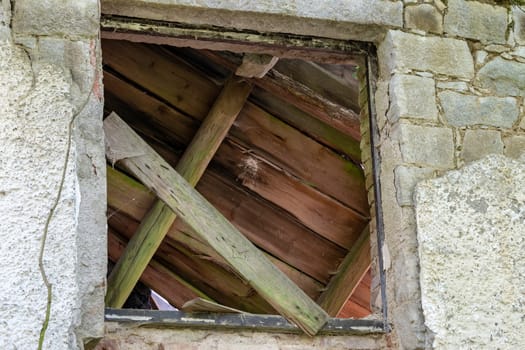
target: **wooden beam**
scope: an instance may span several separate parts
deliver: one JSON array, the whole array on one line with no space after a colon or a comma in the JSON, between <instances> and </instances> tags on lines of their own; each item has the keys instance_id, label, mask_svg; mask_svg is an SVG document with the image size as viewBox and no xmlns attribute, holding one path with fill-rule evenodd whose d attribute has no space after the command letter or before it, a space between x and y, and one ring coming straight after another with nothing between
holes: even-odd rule
<instances>
[{"instance_id":1,"label":"wooden beam","mask_svg":"<svg viewBox=\"0 0 525 350\"><path fill-rule=\"evenodd\" d=\"M251 53L268 54L283 58L294 58L313 61L337 64L353 64L367 54L371 46L366 43L350 42L346 40L342 40L285 34L269 33L258 33L227 30L217 30L206 28L193 28L187 25L182 25L172 22L155 21L135 18L103 15L101 19L101 34L103 38L173 46L178 47L190 47L196 49L203 49L244 53Z\"/></svg>"},{"instance_id":2,"label":"wooden beam","mask_svg":"<svg viewBox=\"0 0 525 350\"><path fill-rule=\"evenodd\" d=\"M277 62L278 62L279 58L274 56L269 55L253 54L248 53L243 56L242 64L236 69L235 73L236 75L248 78L261 78L265 76L268 71L274 67Z\"/></svg>"},{"instance_id":3,"label":"wooden beam","mask_svg":"<svg viewBox=\"0 0 525 350\"><path fill-rule=\"evenodd\" d=\"M253 83L257 86L265 90L311 115L357 140L360 140L360 121L359 114L353 110L340 105L321 95L307 86L295 80L291 77L275 69L273 69L261 79L254 79ZM232 60L212 51L201 51L204 55L216 63L234 71L240 63Z\"/></svg>"},{"instance_id":4,"label":"wooden beam","mask_svg":"<svg viewBox=\"0 0 525 350\"><path fill-rule=\"evenodd\" d=\"M324 285L328 283L331 276L329 272L336 271L347 252L333 243L320 237L297 222L294 218L264 201L257 198L247 191L242 191L233 180L228 180L218 174L211 168L205 174L197 186L197 190L250 240L261 249L269 253L268 257L273 261L275 265L311 297L317 300ZM141 184L134 185L134 180L119 172L108 167L108 204L119 212L140 222L154 202L154 194ZM165 238L181 244L221 266L227 266L223 259L212 249L197 238L196 234L181 220L176 220ZM231 283L231 288L236 289L242 294L244 290L240 285ZM112 226L119 215L113 215L108 223ZM165 153L159 153L167 160ZM137 229L127 229L135 232Z\"/></svg>"},{"instance_id":5,"label":"wooden beam","mask_svg":"<svg viewBox=\"0 0 525 350\"><path fill-rule=\"evenodd\" d=\"M370 236L369 225L363 231L359 239L340 265L339 271L331 280L327 287L326 291L322 293L318 301L319 305L330 315L334 317L337 316L360 282L370 267L371 262L370 247Z\"/></svg>"},{"instance_id":6,"label":"wooden beam","mask_svg":"<svg viewBox=\"0 0 525 350\"><path fill-rule=\"evenodd\" d=\"M314 335L322 328L329 318L328 314L322 309L270 262L263 254L196 191L130 128L116 114L112 114L103 122L106 138L106 155L112 163L118 162L149 187L203 239L217 251L231 266L237 273L247 280L260 295L265 299L282 315L294 323L309 335Z\"/></svg>"},{"instance_id":7,"label":"wooden beam","mask_svg":"<svg viewBox=\"0 0 525 350\"><path fill-rule=\"evenodd\" d=\"M252 86L241 78L232 77L226 84L210 111L177 165L177 169L184 178L193 186L197 183L250 94ZM121 258L108 278L108 287L106 297L106 305L110 307L122 307L136 283L175 220L177 216L163 202L157 201L143 220L137 231L131 240Z\"/></svg>"}]
</instances>

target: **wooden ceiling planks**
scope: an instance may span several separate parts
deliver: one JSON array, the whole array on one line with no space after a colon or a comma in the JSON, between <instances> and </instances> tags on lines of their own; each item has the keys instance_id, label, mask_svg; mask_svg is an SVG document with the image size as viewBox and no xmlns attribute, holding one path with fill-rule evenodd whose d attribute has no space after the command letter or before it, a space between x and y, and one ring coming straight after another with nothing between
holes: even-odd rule
<instances>
[{"instance_id":1,"label":"wooden ceiling planks","mask_svg":"<svg viewBox=\"0 0 525 350\"><path fill-rule=\"evenodd\" d=\"M331 277L330 272L336 271L338 265L344 257L345 250L331 242L318 236L295 220L267 202L256 198L249 193L241 189L228 179L210 169L203 177L196 189L244 234L263 250L321 282L326 284ZM147 209L142 212L137 212L138 205L133 204L140 198L151 205L154 200L154 194L144 187L124 175L108 170L108 202L113 207L137 220L141 220ZM181 231L189 231L177 221L167 236L178 240L177 228ZM165 153L161 149L161 154L169 160ZM309 260L304 258L310 256Z\"/></svg>"},{"instance_id":2,"label":"wooden ceiling planks","mask_svg":"<svg viewBox=\"0 0 525 350\"><path fill-rule=\"evenodd\" d=\"M330 190L333 180L342 179L362 182L362 170L346 159L359 160L358 143L301 111L290 117L289 109L283 112L279 99L263 90L257 98L258 90L251 96L259 106L249 102L242 112L205 178L207 182L202 186L216 198L218 209L223 211L243 233L271 254L275 264L288 266L290 274L296 274L294 281L302 279L310 282L310 294L319 293L322 286L310 276L326 284L346 253L342 249L337 255L311 254L311 248L316 246L310 238L323 236L321 247L332 241L348 249L356 238L355 234L345 231L341 213L350 212L355 214L355 221L349 219L347 229L354 233L368 221L368 205L365 198L364 183L354 186L358 190L349 197L351 185L344 183L346 196L342 196L339 190ZM106 68L105 85L107 93L106 108L125 112L126 120L155 145L173 164L191 138L219 90L225 70L219 66L211 79L202 74L203 63L196 69L168 49L124 43L109 46L105 40L103 45ZM315 216L309 219L308 210L315 211L314 200L304 201L305 192L307 198L326 197L329 203L325 214L317 214L321 221L332 216L340 219L339 230L329 230L329 225L316 222ZM245 157L261 160L265 171L255 179L268 181L257 184L243 174L243 164L253 161ZM294 216L278 223L260 221L261 213L270 210L280 212L279 206ZM180 235L181 240L193 240L187 227L169 230L168 240ZM284 235L279 233L283 223L298 233L295 240L282 240ZM124 56L139 56L139 52L149 57L134 58L125 64L115 62ZM254 128L264 129L261 137L258 132L250 136L246 131ZM310 248L296 250L299 241L307 242ZM138 221L141 208L128 210ZM331 268L321 263L322 268L314 267L323 260L330 261ZM323 162L326 158L335 160L327 168ZM107 55L116 47L121 48L119 53ZM305 123L304 115L318 122ZM300 208L305 203L311 203L312 207ZM311 148L303 146L303 142L316 146ZM294 195L289 198L285 195L289 190ZM283 125L282 135L276 126ZM274 184L285 184L274 190ZM126 198L119 198L121 206ZM220 267L222 262L212 261ZM143 204L147 201L141 193ZM329 177L333 170L337 175ZM287 122L282 123L275 115ZM299 164L292 163L300 158ZM135 46L142 46L137 52ZM349 176L354 171L357 176ZM197 106L207 104L206 108ZM303 261L310 260L311 265ZM320 159L323 166L318 165ZM339 207L340 211L332 211Z\"/></svg>"}]
</instances>

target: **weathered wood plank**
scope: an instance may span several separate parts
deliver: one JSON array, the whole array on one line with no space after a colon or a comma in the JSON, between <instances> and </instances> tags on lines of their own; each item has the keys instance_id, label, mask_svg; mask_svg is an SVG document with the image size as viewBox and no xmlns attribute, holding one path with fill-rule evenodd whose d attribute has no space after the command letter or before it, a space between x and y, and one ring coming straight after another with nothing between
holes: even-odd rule
<instances>
[{"instance_id":1,"label":"weathered wood plank","mask_svg":"<svg viewBox=\"0 0 525 350\"><path fill-rule=\"evenodd\" d=\"M308 334L315 335L324 325L330 317L300 289L281 272L247 239L239 232L174 170L143 141L114 113L104 121L107 155L112 162L118 161L142 181L154 190L161 199L204 239L242 276L280 313Z\"/></svg>"},{"instance_id":2,"label":"weathered wood plank","mask_svg":"<svg viewBox=\"0 0 525 350\"><path fill-rule=\"evenodd\" d=\"M340 105L325 97L320 95L309 87L295 80L291 77L275 69L273 69L261 79L254 79L253 83L257 86L265 90L300 109L305 112L314 116L325 123L352 137L356 140L360 140L360 129L359 114L353 110ZM227 58L209 50L206 50L201 53L214 62L234 71L239 64L230 58ZM358 105L357 100L351 103Z\"/></svg>"},{"instance_id":3,"label":"weathered wood plank","mask_svg":"<svg viewBox=\"0 0 525 350\"><path fill-rule=\"evenodd\" d=\"M261 152L266 156L273 156L272 160L281 166L288 164L290 160L296 162L286 170L316 188L367 215L368 207L364 185L364 176L360 167L338 155L328 148L318 143L250 103L248 102L233 126L231 133L236 139ZM129 77L134 77L135 81L151 91L163 90L168 91L173 89L169 77L147 69L136 62L129 62L130 66L118 66L121 73ZM129 55L149 54L159 60L163 61L162 65L167 67L174 66L172 70L181 70L183 66L178 67L176 61L170 61L166 53L159 55L154 52L150 53L151 48L146 45L132 45L128 43L125 47ZM210 99L206 95L214 95L218 87L193 69L185 77L187 82L198 86L204 85L208 87L199 92L200 99ZM197 104L203 101L195 100L187 92L196 88L187 88L175 93L188 104ZM178 105L178 100L164 92L168 101L174 106ZM192 114L193 117L202 119L202 115ZM142 74L135 74L135 70L141 70ZM140 50L136 50L135 46L141 46Z\"/></svg>"},{"instance_id":4,"label":"weathered wood plank","mask_svg":"<svg viewBox=\"0 0 525 350\"><path fill-rule=\"evenodd\" d=\"M259 153L265 158L312 186L332 197L353 208L362 214L367 215L369 208L366 194L362 169L350 161L344 159L326 147L303 135L297 130L284 123L253 104L247 103L243 109L230 133L232 137L251 148L255 153Z\"/></svg>"},{"instance_id":5,"label":"weathered wood plank","mask_svg":"<svg viewBox=\"0 0 525 350\"><path fill-rule=\"evenodd\" d=\"M245 147L230 141L226 141L221 146L214 160L231 173L244 186L270 201L285 209L305 225L322 236L349 250L359 237L363 229L367 224L368 218L349 208L337 201L325 195L314 188L306 186L296 178L275 167L268 164L264 160L249 152Z\"/></svg>"},{"instance_id":6,"label":"weathered wood plank","mask_svg":"<svg viewBox=\"0 0 525 350\"><path fill-rule=\"evenodd\" d=\"M357 85L349 85L344 81L322 67L315 63L302 60L280 60L274 68L278 72L294 79L303 85L307 86L312 90L327 99L359 114L360 108L358 101L358 97L359 93Z\"/></svg>"},{"instance_id":7,"label":"weathered wood plank","mask_svg":"<svg viewBox=\"0 0 525 350\"><path fill-rule=\"evenodd\" d=\"M370 245L370 233L368 225L363 231L358 241L342 262L339 271L332 279L328 285L326 291L322 293L318 301L321 306L332 316L337 316L356 288L370 267L371 262Z\"/></svg>"},{"instance_id":8,"label":"weathered wood plank","mask_svg":"<svg viewBox=\"0 0 525 350\"><path fill-rule=\"evenodd\" d=\"M367 54L369 45L364 43L357 43L341 40L325 38L305 37L295 35L271 33L261 33L233 31L224 29L220 31L216 30L199 28L191 28L186 25L179 27L174 23L113 16L103 16L101 20L102 38L125 40L142 43L161 44L178 47L190 47L196 49L204 49L242 53L246 52L268 54L279 57L292 58L338 64L353 64L359 57Z\"/></svg>"},{"instance_id":9,"label":"weathered wood plank","mask_svg":"<svg viewBox=\"0 0 525 350\"><path fill-rule=\"evenodd\" d=\"M188 147L176 167L180 174L193 186L198 182L236 117L245 103L252 88L250 84L238 77L232 77L226 84ZM176 216L163 202L157 201L146 215L138 229L128 245L126 250L108 278L108 286L106 296L106 305L112 307L121 307L128 297L139 278L175 220Z\"/></svg>"},{"instance_id":10,"label":"weathered wood plank","mask_svg":"<svg viewBox=\"0 0 525 350\"><path fill-rule=\"evenodd\" d=\"M233 308L222 305L205 299L199 298L194 299L189 301L184 304L181 309L183 312L192 313L246 313L242 311L234 308Z\"/></svg>"},{"instance_id":11,"label":"weathered wood plank","mask_svg":"<svg viewBox=\"0 0 525 350\"><path fill-rule=\"evenodd\" d=\"M250 100L266 111L322 144L350 158L356 163L360 163L361 157L360 142L354 139L305 112L262 89L256 88L252 93Z\"/></svg>"},{"instance_id":12,"label":"weathered wood plank","mask_svg":"<svg viewBox=\"0 0 525 350\"><path fill-rule=\"evenodd\" d=\"M215 173L213 167L203 176L196 189L248 238L259 247L283 262L277 266L285 273L310 296L315 298L319 296L321 285L317 281L328 283L330 272L335 271L346 254L345 250L313 233L305 228L292 218L236 186L233 182L229 181ZM142 185L136 186L130 184L133 180L123 174L108 167L108 205L140 222L154 200L154 195ZM224 263L213 251L204 244L182 220L177 220L166 236L206 256L219 264ZM170 151L160 153L164 158L169 160ZM303 272L298 273L295 269ZM176 164L174 160L171 164Z\"/></svg>"},{"instance_id":13,"label":"weathered wood plank","mask_svg":"<svg viewBox=\"0 0 525 350\"><path fill-rule=\"evenodd\" d=\"M261 78L265 76L268 71L274 67L277 62L278 62L279 58L274 56L262 54L252 54L248 53L244 54L242 62L240 66L238 66L235 72L236 75L248 78Z\"/></svg>"},{"instance_id":14,"label":"weathered wood plank","mask_svg":"<svg viewBox=\"0 0 525 350\"><path fill-rule=\"evenodd\" d=\"M173 106L185 114L203 119L207 114L210 107L217 97L220 91L218 87L202 78L197 72L161 47L152 45L134 45L130 42L107 40L102 42L104 64L117 71L131 81L139 82L148 88L150 92L167 101Z\"/></svg>"},{"instance_id":15,"label":"weathered wood plank","mask_svg":"<svg viewBox=\"0 0 525 350\"><path fill-rule=\"evenodd\" d=\"M371 308L371 273L370 269L369 269L354 291L350 298L347 302L343 307L337 316L341 318L360 318L368 316L372 313Z\"/></svg>"},{"instance_id":16,"label":"weathered wood plank","mask_svg":"<svg viewBox=\"0 0 525 350\"><path fill-rule=\"evenodd\" d=\"M222 258L218 258L214 255L208 255L198 251L194 251L192 246L185 246L182 242L166 238L157 250L152 260L161 261L163 266L170 271L176 271L177 276L196 291L200 292L217 302L252 313L275 313L274 309L243 280L233 273L229 267L224 263ZM108 221L110 228L122 235L123 238L130 239L140 224L122 213L115 213ZM175 305L178 309L191 298ZM155 283L169 284L170 280L164 280ZM147 272L144 272L140 279L148 278L142 276ZM220 263L216 262L220 259Z\"/></svg>"},{"instance_id":17,"label":"weathered wood plank","mask_svg":"<svg viewBox=\"0 0 525 350\"><path fill-rule=\"evenodd\" d=\"M199 297L209 298L205 294L197 291L187 284L183 279L176 275L171 271L156 260L152 260L142 275L141 280L147 286L162 294L173 306L180 307L187 301ZM114 231L110 228L108 231L108 252L109 258L116 263L125 249L127 242Z\"/></svg>"}]
</instances>

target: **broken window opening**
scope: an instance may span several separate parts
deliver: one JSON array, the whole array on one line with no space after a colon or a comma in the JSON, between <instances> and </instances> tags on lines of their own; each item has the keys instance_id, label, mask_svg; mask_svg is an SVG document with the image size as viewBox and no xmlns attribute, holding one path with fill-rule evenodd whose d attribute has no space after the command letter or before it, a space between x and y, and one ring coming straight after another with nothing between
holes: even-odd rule
<instances>
[{"instance_id":1,"label":"broken window opening","mask_svg":"<svg viewBox=\"0 0 525 350\"><path fill-rule=\"evenodd\" d=\"M363 317L372 314L370 303L371 266L369 225L370 216L364 168L371 167L371 163L364 166L359 144L362 135L359 114L369 117L368 102L361 108L358 102L360 76L362 91L367 89L364 58L357 72L354 56L333 63L333 54L324 62L317 51L315 55L316 62L283 58L275 62L272 56L242 54L229 51L211 51L105 39L103 45L106 115L114 111L172 166L176 167L203 120L209 116L210 110L232 78L252 85L239 113L197 186L197 190L264 253L269 260L310 298L323 307L331 317ZM213 302L231 309L254 314L276 314L275 307L262 296L188 225L179 218L167 232L166 237L141 277L142 281L180 310L192 300L191 307L211 307ZM155 201L155 193L137 181L132 174L120 168L118 161L115 168L108 167L108 195L109 257L117 262L126 245ZM262 66L269 72L259 72L261 79L249 76ZM108 290L118 294L122 288L113 286L110 277ZM250 72L239 70L243 66Z\"/></svg>"}]
</instances>

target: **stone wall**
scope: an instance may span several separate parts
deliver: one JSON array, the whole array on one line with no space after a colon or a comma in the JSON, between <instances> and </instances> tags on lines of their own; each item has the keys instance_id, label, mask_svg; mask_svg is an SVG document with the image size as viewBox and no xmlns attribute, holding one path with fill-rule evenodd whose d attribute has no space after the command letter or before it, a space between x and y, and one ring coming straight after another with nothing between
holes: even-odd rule
<instances>
[{"instance_id":1,"label":"stone wall","mask_svg":"<svg viewBox=\"0 0 525 350\"><path fill-rule=\"evenodd\" d=\"M3 292L0 298L0 349L37 349L40 341L44 349L81 349L83 341L103 336L103 300L106 258L105 217L105 165L102 129L102 107L101 66L98 34L99 10L97 1L59 1L1 0L0 6L0 150L0 253L0 272ZM49 310L49 324L45 327L47 310Z\"/></svg>"},{"instance_id":2,"label":"stone wall","mask_svg":"<svg viewBox=\"0 0 525 350\"><path fill-rule=\"evenodd\" d=\"M435 305L427 301L439 294L435 287L421 289L420 276L430 273L439 281L448 281L453 273L426 263L427 252L419 244L427 231L416 223L416 211L421 210L414 201L414 187L422 180L441 176L492 153L523 160L525 145L525 12L502 1L428 0L321 1L283 0L261 1L103 0L103 13L271 32L278 32L374 42L378 48L379 75L374 100L379 133L380 174L385 241L381 249L385 262L389 316L394 331L387 337L388 347L405 349L485 347L513 348L505 340L505 334L494 334L497 343L490 344L491 338L463 338L451 328L477 322L466 314L455 324L435 324ZM35 348L44 318L47 301L46 290L38 269L38 257L47 219L51 216L43 262L53 287L50 325L45 338L47 348L55 349L80 347L80 339L101 336L103 279L105 266L104 163L100 123L102 100L98 38L98 5L96 1L50 0L2 0L0 8L0 110L2 115L0 169L0 208L5 218L0 224L0 269L6 290L0 301L0 348ZM450 247L463 246L466 238L450 237ZM70 157L63 174L68 141L71 140ZM123 337L134 337L136 332L119 329ZM54 206L61 183L63 189L55 211ZM375 292L374 305L380 308L381 298ZM523 306L508 304L508 309L517 308L523 315ZM523 285L523 275L518 274L516 283ZM520 261L504 260L521 268ZM173 343L171 348L181 348L183 343ZM516 237L522 238L524 233L516 229ZM374 278L374 288L378 289L378 278ZM454 295L447 301L454 305ZM524 205L521 197L517 207Z\"/></svg>"},{"instance_id":3,"label":"stone wall","mask_svg":"<svg viewBox=\"0 0 525 350\"><path fill-rule=\"evenodd\" d=\"M525 14L516 8L511 9L473 1L449 0L446 7L439 2L427 2L405 1L405 29L388 31L378 50L378 58L381 67L376 96L377 117L380 128L381 179L385 232L385 245L382 250L388 255L387 280L389 310L395 330L395 338L401 348L420 349L432 347L435 325L426 322L435 311L432 304L421 305L419 248L413 194L415 185L423 179L441 176L451 170L490 154L503 154L516 159L525 153L524 134L525 60L521 22L525 19ZM446 346L441 342L435 343L436 348L462 348L468 340L458 337ZM424 265L426 273L446 274L447 270ZM448 243L452 247L462 244L462 237L451 237ZM489 343L472 343L472 347L493 348ZM498 339L499 348L513 348L510 343L506 345ZM427 288L425 297L438 291ZM464 326L477 320L464 318ZM522 237L525 233L521 231L514 233ZM448 332L440 328L441 335ZM480 334L488 330L479 328ZM446 302L454 303L453 297Z\"/></svg>"}]
</instances>

